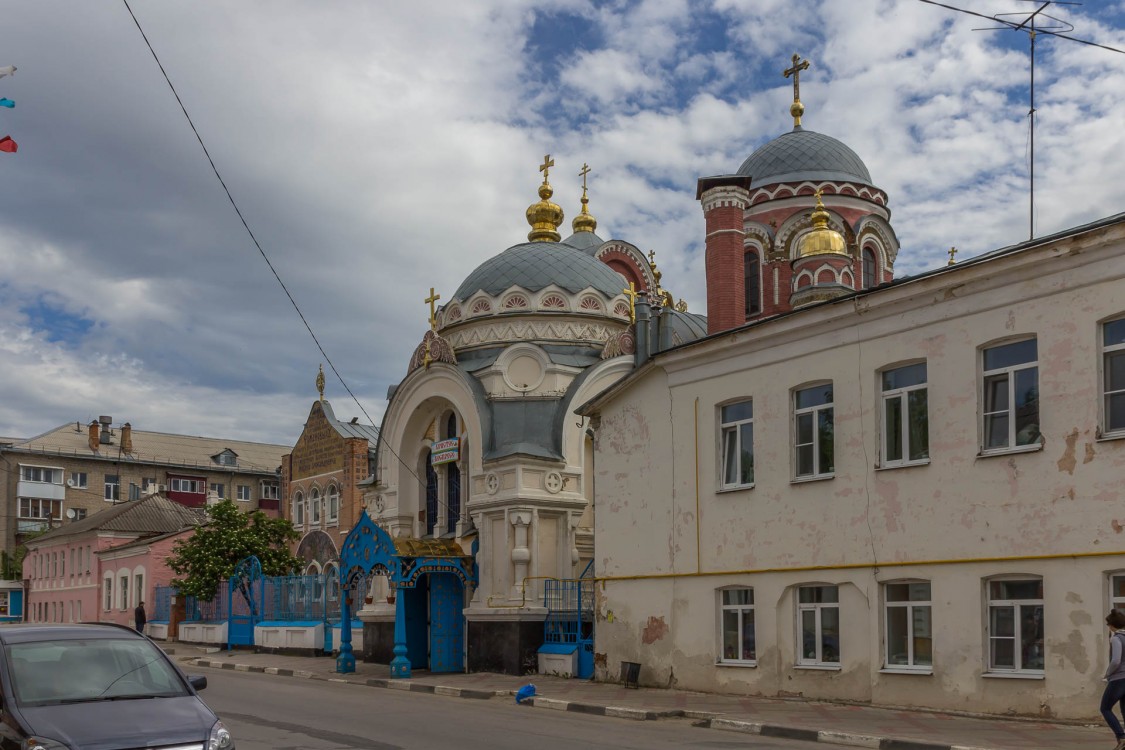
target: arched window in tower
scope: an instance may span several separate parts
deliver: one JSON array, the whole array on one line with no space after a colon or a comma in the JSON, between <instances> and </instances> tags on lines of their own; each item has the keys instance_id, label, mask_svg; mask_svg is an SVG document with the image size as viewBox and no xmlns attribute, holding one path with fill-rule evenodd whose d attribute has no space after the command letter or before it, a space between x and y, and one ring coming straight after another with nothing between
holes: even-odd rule
<instances>
[{"instance_id":1,"label":"arched window in tower","mask_svg":"<svg viewBox=\"0 0 1125 750\"><path fill-rule=\"evenodd\" d=\"M756 251L751 250L744 254L744 281L745 303L745 316L749 318L761 313L761 295L760 262Z\"/></svg>"},{"instance_id":2,"label":"arched window in tower","mask_svg":"<svg viewBox=\"0 0 1125 750\"><path fill-rule=\"evenodd\" d=\"M432 454L427 451L425 462L426 488L426 536L432 536L434 532L437 516L438 486L438 478L432 463Z\"/></svg>"},{"instance_id":3,"label":"arched window in tower","mask_svg":"<svg viewBox=\"0 0 1125 750\"><path fill-rule=\"evenodd\" d=\"M862 287L865 289L873 287L877 285L876 272L876 260L874 250L870 247L865 247L862 252Z\"/></svg>"},{"instance_id":4,"label":"arched window in tower","mask_svg":"<svg viewBox=\"0 0 1125 750\"><path fill-rule=\"evenodd\" d=\"M446 465L446 493L447 503L446 532L455 532L457 522L460 516L461 502L460 479L460 472L456 461ZM457 417L455 413L450 413L446 427L446 439L458 437Z\"/></svg>"}]
</instances>

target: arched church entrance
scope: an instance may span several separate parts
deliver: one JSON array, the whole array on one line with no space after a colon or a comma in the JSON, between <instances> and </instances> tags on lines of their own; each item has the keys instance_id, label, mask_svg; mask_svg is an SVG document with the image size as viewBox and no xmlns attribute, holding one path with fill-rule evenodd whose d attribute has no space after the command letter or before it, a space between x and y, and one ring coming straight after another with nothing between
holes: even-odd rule
<instances>
[{"instance_id":1,"label":"arched church entrance","mask_svg":"<svg viewBox=\"0 0 1125 750\"><path fill-rule=\"evenodd\" d=\"M413 669L425 669L437 673L464 671L464 617L464 586L457 576L450 573L429 573L421 576L413 588L400 589L400 594L404 599L406 626L407 656Z\"/></svg>"}]
</instances>

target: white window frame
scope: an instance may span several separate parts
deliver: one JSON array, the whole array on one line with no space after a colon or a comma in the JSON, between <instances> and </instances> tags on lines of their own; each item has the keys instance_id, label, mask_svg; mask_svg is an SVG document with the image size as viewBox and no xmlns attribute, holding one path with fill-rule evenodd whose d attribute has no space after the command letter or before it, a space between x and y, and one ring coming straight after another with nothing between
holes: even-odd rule
<instances>
[{"instance_id":1,"label":"white window frame","mask_svg":"<svg viewBox=\"0 0 1125 750\"><path fill-rule=\"evenodd\" d=\"M719 617L718 622L718 663L743 666L756 666L756 620L753 588L748 586L728 586L717 591ZM736 613L738 626L736 640L742 652L729 657L725 651L725 622L727 612ZM749 592L749 603L730 603L726 601L728 592ZM749 613L751 641L754 645L753 653L748 658L745 654L747 613Z\"/></svg>"},{"instance_id":2,"label":"white window frame","mask_svg":"<svg viewBox=\"0 0 1125 750\"><path fill-rule=\"evenodd\" d=\"M881 468L891 468L915 465L924 465L929 463L928 384L928 369L926 361L922 361L884 368L879 373L880 399ZM911 426L911 414L910 407L911 395L921 392L925 393L926 411L924 417L924 428L926 432L926 448L924 457L911 458L910 430ZM899 429L902 442L897 446L901 458L893 459L889 458L891 445L891 432L888 428L889 404L894 401L898 402L900 421ZM886 377L894 373L919 366L923 367L923 378L922 382L900 387L886 388Z\"/></svg>"},{"instance_id":3,"label":"white window frame","mask_svg":"<svg viewBox=\"0 0 1125 750\"><path fill-rule=\"evenodd\" d=\"M70 480L74 489L88 489L88 473L86 472L72 471L74 472L70 472Z\"/></svg>"},{"instance_id":4,"label":"white window frame","mask_svg":"<svg viewBox=\"0 0 1125 750\"><path fill-rule=\"evenodd\" d=\"M108 502L120 501L120 488L121 482L119 474L105 474L103 480L103 485L104 489L103 496L104 500ZM110 481L112 477L113 481Z\"/></svg>"},{"instance_id":5,"label":"white window frame","mask_svg":"<svg viewBox=\"0 0 1125 750\"><path fill-rule=\"evenodd\" d=\"M20 480L23 482L59 485L63 484L63 470L59 468L31 465L24 465L20 464Z\"/></svg>"},{"instance_id":6,"label":"white window frame","mask_svg":"<svg viewBox=\"0 0 1125 750\"><path fill-rule=\"evenodd\" d=\"M835 458L834 453L835 442L834 437L835 424L834 413L834 385L832 381L824 381L793 389L791 396L793 415L792 425L793 433L792 445L793 449L793 476L795 480L802 481L833 478ZM832 422L833 434L833 442L832 469L826 470L820 466L820 452L822 437L820 426L820 417L823 412L827 412ZM826 385L832 392L831 398L827 403L804 407L798 407L799 395L805 392L824 388ZM800 474L800 448L811 445L812 451L812 472ZM800 424L802 417L810 417L812 421L812 443L800 443Z\"/></svg>"},{"instance_id":7,"label":"white window frame","mask_svg":"<svg viewBox=\"0 0 1125 750\"><path fill-rule=\"evenodd\" d=\"M1027 583L1038 583L1041 588L1044 582L1041 577L1013 575L996 577L985 580L986 615L985 626L986 645L985 654L985 670L986 674L1041 676L1045 673L1044 667L1030 668L1024 666L1020 647L1022 642L1023 619L1020 615L1023 607L1038 607L1040 611L1040 619L1044 632L1043 644L1040 649L1045 649L1045 609L1043 596L1036 598L992 599L992 584L1016 582ZM995 636L992 631L992 618L993 610L1007 608L1013 610L1013 658L1013 667L994 667L994 642L1001 640L1010 640L1005 636ZM1039 656L1045 665L1047 656L1043 653Z\"/></svg>"},{"instance_id":8,"label":"white window frame","mask_svg":"<svg viewBox=\"0 0 1125 750\"><path fill-rule=\"evenodd\" d=\"M305 527L305 517L304 494L299 491L295 495L293 501L293 524L297 527Z\"/></svg>"},{"instance_id":9,"label":"white window frame","mask_svg":"<svg viewBox=\"0 0 1125 750\"><path fill-rule=\"evenodd\" d=\"M1042 447L1041 412L1037 405L1037 436L1028 443L1020 443L1017 428L1016 388L1015 382L1019 373L1028 370L1035 370L1035 387L1038 395L1039 389L1038 356L1038 343L1036 335L992 343L980 348L980 417L979 421L981 454L995 454L1038 449ZM985 369L985 358L988 351L1030 341L1035 343L1036 354L1033 360L1003 367ZM988 379L1006 377L1007 389L1007 407L1002 410L986 411L988 398ZM1002 446L988 446L989 418L1004 416L1008 421L1008 430L1007 443ZM1041 399L1037 394L1037 403Z\"/></svg>"},{"instance_id":10,"label":"white window frame","mask_svg":"<svg viewBox=\"0 0 1125 750\"><path fill-rule=\"evenodd\" d=\"M121 610L126 612L129 608L130 575L127 571L119 576L119 592L121 595Z\"/></svg>"},{"instance_id":11,"label":"white window frame","mask_svg":"<svg viewBox=\"0 0 1125 750\"><path fill-rule=\"evenodd\" d=\"M273 499L275 500L279 498L279 486L277 483L264 481L260 483L260 499Z\"/></svg>"},{"instance_id":12,"label":"white window frame","mask_svg":"<svg viewBox=\"0 0 1125 750\"><path fill-rule=\"evenodd\" d=\"M114 579L112 571L107 573L103 580L103 601L104 611L108 612L112 610L113 606L113 583Z\"/></svg>"},{"instance_id":13,"label":"white window frame","mask_svg":"<svg viewBox=\"0 0 1125 750\"><path fill-rule=\"evenodd\" d=\"M326 521L331 524L337 524L339 520L340 498L339 489L334 485L330 485L327 490L325 495L326 513Z\"/></svg>"},{"instance_id":14,"label":"white window frame","mask_svg":"<svg viewBox=\"0 0 1125 750\"><path fill-rule=\"evenodd\" d=\"M134 600L138 606L141 601L144 601L144 581L145 577L144 573L134 572L133 576L134 594Z\"/></svg>"},{"instance_id":15,"label":"white window frame","mask_svg":"<svg viewBox=\"0 0 1125 750\"><path fill-rule=\"evenodd\" d=\"M884 606L884 646L883 650L884 670L893 671L909 671L932 672L933 650L933 627L932 582L928 580L909 579L889 581L882 583ZM890 650L892 645L890 640L891 626L890 618L892 611L905 609L907 628L906 639L907 647L907 664L892 663ZM891 586L901 586L914 587L925 583L929 596L925 599L911 599L891 601L889 591ZM920 624L928 632L931 643L930 664L918 663L915 651L915 642ZM910 590L907 596L912 596L914 591Z\"/></svg>"},{"instance_id":16,"label":"white window frame","mask_svg":"<svg viewBox=\"0 0 1125 750\"><path fill-rule=\"evenodd\" d=\"M719 485L721 490L745 489L754 487L754 468L753 464L754 454L753 438L754 424L752 398L720 404L717 410L720 424L719 435L720 467ZM751 479L748 483L740 481L743 473L742 456L743 427L749 426L751 444L749 453ZM728 440L733 440L734 455L738 464L735 470L735 474L739 481L728 483ZM731 421L726 421L725 411L736 407L749 407L749 417L736 418L732 415Z\"/></svg>"},{"instance_id":17,"label":"white window frame","mask_svg":"<svg viewBox=\"0 0 1125 750\"><path fill-rule=\"evenodd\" d=\"M322 499L319 489L314 487L310 493L310 521L313 526L320 526L322 519Z\"/></svg>"},{"instance_id":18,"label":"white window frame","mask_svg":"<svg viewBox=\"0 0 1125 750\"><path fill-rule=\"evenodd\" d=\"M169 491L193 494L204 494L206 483L196 479L191 479L176 477L169 479Z\"/></svg>"},{"instance_id":19,"label":"white window frame","mask_svg":"<svg viewBox=\"0 0 1125 750\"><path fill-rule=\"evenodd\" d=\"M226 485L225 483L209 483L209 491L215 493L220 500L226 499L225 495Z\"/></svg>"},{"instance_id":20,"label":"white window frame","mask_svg":"<svg viewBox=\"0 0 1125 750\"><path fill-rule=\"evenodd\" d=\"M1125 339L1118 343L1107 343L1108 326L1115 324L1125 325L1125 318L1120 317L1103 322L1099 327L1099 341L1102 351L1100 360L1101 408L1101 418L1102 436L1117 437L1125 437L1125 423L1115 426L1110 424L1111 411L1110 406L1111 397L1125 398L1125 389L1110 390L1108 380L1110 372L1109 361L1114 355L1121 357L1125 351Z\"/></svg>"},{"instance_id":21,"label":"white window frame","mask_svg":"<svg viewBox=\"0 0 1125 750\"><path fill-rule=\"evenodd\" d=\"M251 485L241 485L237 485L236 496L237 501L242 501L247 502L251 500Z\"/></svg>"},{"instance_id":22,"label":"white window frame","mask_svg":"<svg viewBox=\"0 0 1125 750\"><path fill-rule=\"evenodd\" d=\"M797 587L794 593L797 604L796 638L797 654L797 665L802 666L840 668L842 647L839 631L837 634L837 659L833 661L825 661L822 649L824 637L822 619L822 612L827 609L835 609L837 614L837 625L841 626L841 611L838 585L828 584L806 584ZM815 656L806 657L803 640L803 614L806 610L814 612L815 644ZM836 602L800 602L801 591L810 589L836 589Z\"/></svg>"},{"instance_id":23,"label":"white window frame","mask_svg":"<svg viewBox=\"0 0 1125 750\"><path fill-rule=\"evenodd\" d=\"M1125 612L1125 571L1116 571L1109 574L1109 600L1111 609L1121 609ZM1116 593L1117 590L1116 583L1119 579L1121 583L1120 595Z\"/></svg>"}]
</instances>

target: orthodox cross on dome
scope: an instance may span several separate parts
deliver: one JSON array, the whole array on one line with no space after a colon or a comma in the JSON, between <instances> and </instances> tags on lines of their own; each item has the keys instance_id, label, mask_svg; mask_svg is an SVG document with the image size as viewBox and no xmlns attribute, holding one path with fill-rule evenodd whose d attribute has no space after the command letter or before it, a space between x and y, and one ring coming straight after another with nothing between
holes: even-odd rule
<instances>
[{"instance_id":1,"label":"orthodox cross on dome","mask_svg":"<svg viewBox=\"0 0 1125 750\"><path fill-rule=\"evenodd\" d=\"M635 313L635 303L636 299L639 294L635 289L635 282L629 282L628 288L624 289L623 292L629 299L630 320L631 324L635 324L636 320Z\"/></svg>"},{"instance_id":2,"label":"orthodox cross on dome","mask_svg":"<svg viewBox=\"0 0 1125 750\"><path fill-rule=\"evenodd\" d=\"M436 317L435 302L441 299L440 294L435 294L435 290L432 286L430 289L430 296L423 300L425 303L429 304L430 309L429 320L431 330L436 330Z\"/></svg>"},{"instance_id":3,"label":"orthodox cross on dome","mask_svg":"<svg viewBox=\"0 0 1125 750\"><path fill-rule=\"evenodd\" d=\"M957 250L955 246L950 248L949 253L949 260L947 265L955 265L955 257Z\"/></svg>"},{"instance_id":4,"label":"orthodox cross on dome","mask_svg":"<svg viewBox=\"0 0 1125 750\"><path fill-rule=\"evenodd\" d=\"M322 365L320 365L317 377L315 382L319 395L319 400L324 401L325 379Z\"/></svg>"},{"instance_id":5,"label":"orthodox cross on dome","mask_svg":"<svg viewBox=\"0 0 1125 750\"><path fill-rule=\"evenodd\" d=\"M791 105L790 112L794 119L794 129L801 127L801 117L804 111L804 105L800 102L799 89L799 76L801 71L809 69L811 63L807 60L801 60L799 53L792 56L792 67L784 70L782 75L786 78L793 77L793 104Z\"/></svg>"},{"instance_id":6,"label":"orthodox cross on dome","mask_svg":"<svg viewBox=\"0 0 1125 750\"><path fill-rule=\"evenodd\" d=\"M585 196L587 189L587 176L591 171L587 163L584 163L582 169L579 174L583 180L583 191ZM553 165L553 162L550 163Z\"/></svg>"},{"instance_id":7,"label":"orthodox cross on dome","mask_svg":"<svg viewBox=\"0 0 1125 750\"><path fill-rule=\"evenodd\" d=\"M555 165L554 159L553 161L548 153L544 158L543 164L539 167L539 171L543 172L543 183L547 185L548 179L549 168Z\"/></svg>"}]
</instances>

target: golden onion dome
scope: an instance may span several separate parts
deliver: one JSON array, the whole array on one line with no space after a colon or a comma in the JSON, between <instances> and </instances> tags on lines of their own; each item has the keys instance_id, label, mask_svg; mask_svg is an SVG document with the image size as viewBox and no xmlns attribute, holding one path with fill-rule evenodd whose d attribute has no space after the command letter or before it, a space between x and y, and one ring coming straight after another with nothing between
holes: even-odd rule
<instances>
[{"instance_id":1,"label":"golden onion dome","mask_svg":"<svg viewBox=\"0 0 1125 750\"><path fill-rule=\"evenodd\" d=\"M801 238L798 248L798 257L804 257L827 254L846 254L846 243L844 237L838 232L828 227L829 216L821 200L821 194L819 189L816 194L816 206L811 216L813 229Z\"/></svg>"},{"instance_id":2,"label":"golden onion dome","mask_svg":"<svg viewBox=\"0 0 1125 750\"><path fill-rule=\"evenodd\" d=\"M582 232L595 232L597 226L597 222L594 216L589 213L588 208L589 200L587 196L586 188L583 188L583 194L580 200L582 205L581 212L572 220L572 228L575 233Z\"/></svg>"},{"instance_id":3,"label":"golden onion dome","mask_svg":"<svg viewBox=\"0 0 1125 750\"><path fill-rule=\"evenodd\" d=\"M538 191L540 201L529 206L526 212L526 218L532 229L528 234L529 241L536 242L557 242L562 238L557 230L564 220L564 212L560 206L549 201L553 194L553 190L548 181L548 169L555 164L548 155L544 159L544 163L540 168L544 175L543 183L539 186Z\"/></svg>"}]
</instances>

